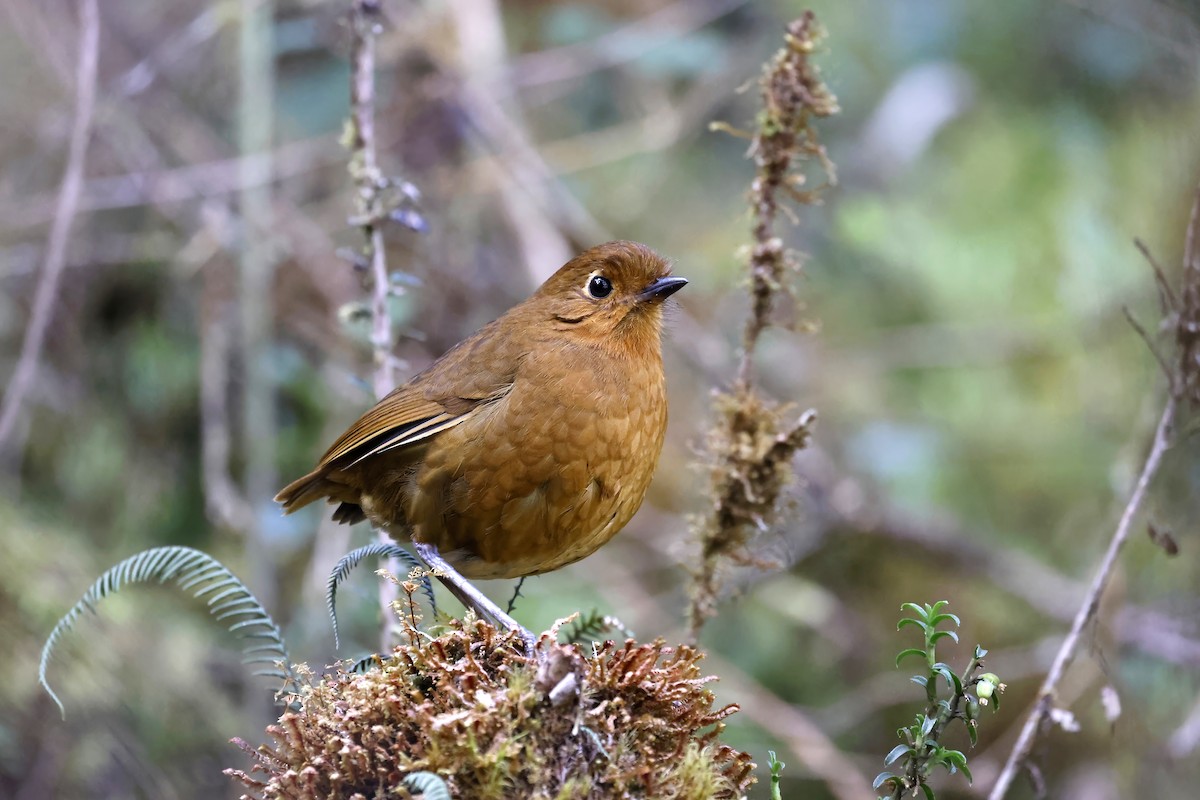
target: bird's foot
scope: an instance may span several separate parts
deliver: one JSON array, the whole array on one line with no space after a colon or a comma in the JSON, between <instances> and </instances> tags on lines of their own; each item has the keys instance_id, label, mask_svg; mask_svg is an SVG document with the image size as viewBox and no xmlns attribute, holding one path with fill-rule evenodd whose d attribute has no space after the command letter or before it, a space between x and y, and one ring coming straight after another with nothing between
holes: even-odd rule
<instances>
[{"instance_id":1,"label":"bird's foot","mask_svg":"<svg viewBox=\"0 0 1200 800\"><path fill-rule=\"evenodd\" d=\"M537 639L532 632L522 626L518 622L455 570L441 555L436 546L427 543L413 542L418 555L430 568L437 579L466 607L472 609L482 617L497 626L517 633L524 643L526 654L531 657L535 654Z\"/></svg>"}]
</instances>

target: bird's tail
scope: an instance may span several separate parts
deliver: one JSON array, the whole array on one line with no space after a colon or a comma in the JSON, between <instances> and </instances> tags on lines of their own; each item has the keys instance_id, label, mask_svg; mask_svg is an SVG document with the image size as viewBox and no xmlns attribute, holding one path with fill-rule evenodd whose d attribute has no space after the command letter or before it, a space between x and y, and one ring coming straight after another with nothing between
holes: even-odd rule
<instances>
[{"instance_id":1,"label":"bird's tail","mask_svg":"<svg viewBox=\"0 0 1200 800\"><path fill-rule=\"evenodd\" d=\"M279 491L274 500L282 505L285 514L290 513L304 507L313 502L330 496L335 487L326 477L323 470L319 469L294 481Z\"/></svg>"}]
</instances>

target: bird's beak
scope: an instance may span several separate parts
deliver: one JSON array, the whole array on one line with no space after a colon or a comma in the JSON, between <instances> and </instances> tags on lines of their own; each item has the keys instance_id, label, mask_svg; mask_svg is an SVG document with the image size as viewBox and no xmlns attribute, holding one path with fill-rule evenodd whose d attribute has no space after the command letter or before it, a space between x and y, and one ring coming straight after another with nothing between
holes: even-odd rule
<instances>
[{"instance_id":1,"label":"bird's beak","mask_svg":"<svg viewBox=\"0 0 1200 800\"><path fill-rule=\"evenodd\" d=\"M680 277L669 276L656 279L637 295L639 302L662 301L686 285L689 281Z\"/></svg>"}]
</instances>

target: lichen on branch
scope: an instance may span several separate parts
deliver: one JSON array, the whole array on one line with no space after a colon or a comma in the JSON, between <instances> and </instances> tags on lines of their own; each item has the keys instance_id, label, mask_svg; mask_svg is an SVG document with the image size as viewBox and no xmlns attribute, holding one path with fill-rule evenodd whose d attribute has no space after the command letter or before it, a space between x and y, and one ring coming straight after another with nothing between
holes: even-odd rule
<instances>
[{"instance_id":1,"label":"lichen on branch","mask_svg":"<svg viewBox=\"0 0 1200 800\"><path fill-rule=\"evenodd\" d=\"M759 84L761 107L753 133L741 133L719 122L712 127L750 137L749 155L756 168L748 196L752 219L752 242L745 252L751 307L743 332L741 358L732 391L715 393L715 420L707 435L705 470L709 473L711 512L697 519L693 529L700 542L700 562L695 572L689 616L692 634L696 637L705 620L714 613L720 588L719 569L728 557L747 563L746 546L757 532L769 529L779 515L782 493L791 480L791 457L808 443L816 413L808 410L793 420L791 411L761 397L754 383L754 355L760 336L770 324L771 312L779 299L793 299L790 278L800 270L800 260L774 231L780 210L795 220L795 215L784 201L807 205L818 203L821 190L836 181L835 171L812 123L839 112L837 100L824 83L811 57L824 34L812 13L808 12L788 25L784 46L765 66ZM807 167L816 164L825 180L810 188Z\"/></svg>"},{"instance_id":2,"label":"lichen on branch","mask_svg":"<svg viewBox=\"0 0 1200 800\"><path fill-rule=\"evenodd\" d=\"M821 189L836 182L836 172L812 124L815 119L832 116L840 112L836 98L823 82L819 69L809 60L824 35L810 11L788 25L784 46L765 67L759 86L762 105L748 154L757 169L750 188L749 202L754 221L748 259L752 308L744 329L742 354L736 387L747 391L752 380L753 358L757 340L767 326L776 296L792 297L789 275L799 271L800 262L774 232L776 219L781 208L780 199L789 199L804 206L818 203ZM809 178L803 167L814 160L825 174L825 183L807 189Z\"/></svg>"}]
</instances>

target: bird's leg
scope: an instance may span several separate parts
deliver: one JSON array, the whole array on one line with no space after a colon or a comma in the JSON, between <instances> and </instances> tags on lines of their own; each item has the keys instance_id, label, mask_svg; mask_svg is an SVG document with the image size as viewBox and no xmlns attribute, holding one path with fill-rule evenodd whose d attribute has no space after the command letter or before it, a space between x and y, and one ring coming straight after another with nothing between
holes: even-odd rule
<instances>
[{"instance_id":1,"label":"bird's leg","mask_svg":"<svg viewBox=\"0 0 1200 800\"><path fill-rule=\"evenodd\" d=\"M535 653L536 637L458 573L441 555L435 545L413 541L417 553L433 571L434 576L466 607L474 610L482 617L496 625L518 633L524 641L528 655Z\"/></svg>"},{"instance_id":2,"label":"bird's leg","mask_svg":"<svg viewBox=\"0 0 1200 800\"><path fill-rule=\"evenodd\" d=\"M516 602L519 597L522 597L521 590L525 581L528 576L521 576L518 580L512 596L508 602L505 612L511 615L515 608Z\"/></svg>"}]
</instances>

